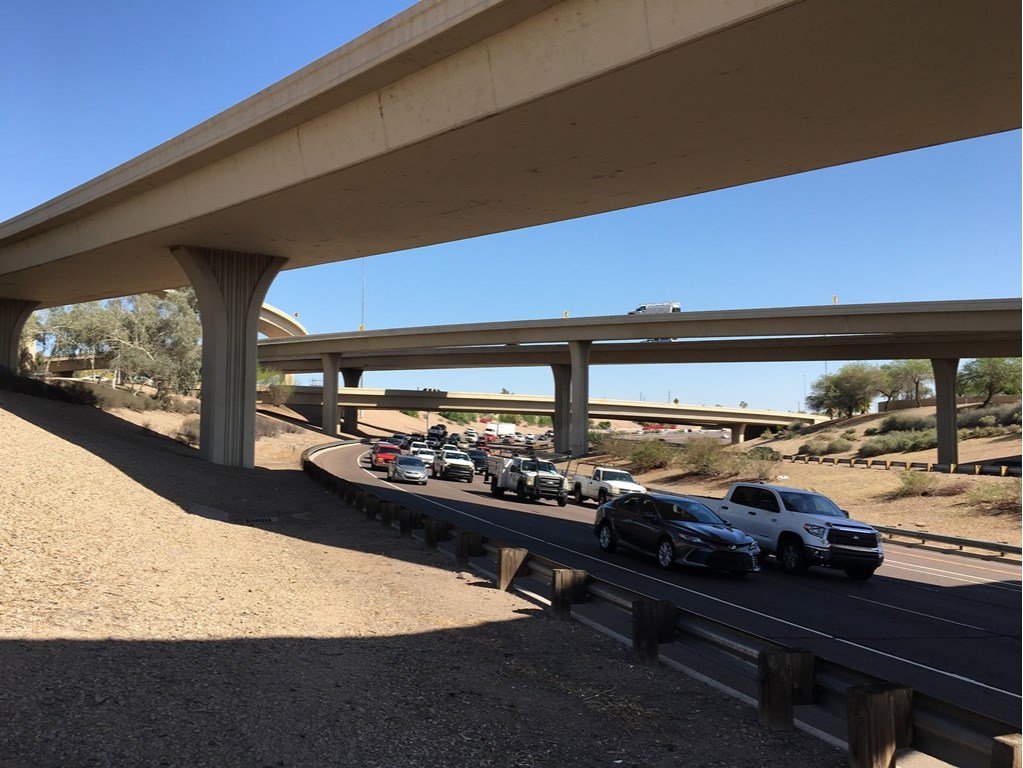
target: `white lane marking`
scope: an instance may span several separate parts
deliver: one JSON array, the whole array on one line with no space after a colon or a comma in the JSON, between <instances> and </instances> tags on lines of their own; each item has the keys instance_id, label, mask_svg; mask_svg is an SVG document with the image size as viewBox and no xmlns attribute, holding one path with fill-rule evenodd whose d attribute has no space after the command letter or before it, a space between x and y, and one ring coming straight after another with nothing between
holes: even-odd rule
<instances>
[{"instance_id":1,"label":"white lane marking","mask_svg":"<svg viewBox=\"0 0 1023 768\"><path fill-rule=\"evenodd\" d=\"M990 634L996 634L992 630L951 620L925 613L912 610L898 606L857 596L858 595L847 594L846 597L857 600L874 604L880 606L930 619L984 632Z\"/></svg>"},{"instance_id":2,"label":"white lane marking","mask_svg":"<svg viewBox=\"0 0 1023 768\"><path fill-rule=\"evenodd\" d=\"M671 588L699 596L717 603L827 639L833 640L869 653L880 655L924 670L984 688L1017 699L1023 699L1021 695L992 686L970 678L891 654L768 614L704 593L657 578L642 575L642 577L662 584ZM496 523L433 500L423 498L438 506L468 518L476 520L496 528L555 548L616 569L632 575L641 575L624 567L531 535Z\"/></svg>"},{"instance_id":3,"label":"white lane marking","mask_svg":"<svg viewBox=\"0 0 1023 768\"><path fill-rule=\"evenodd\" d=\"M950 551L942 557L927 555L922 552L918 553L909 545L886 541L885 544L892 544L900 547L898 555L894 555L886 547L886 562L890 559L896 559L900 556L911 558L900 562L910 564L919 561L932 561L948 565L948 557L958 557L957 553ZM972 557L969 562L969 568L978 571L988 571L1002 576L1020 573L1021 565L1010 561L1003 564L980 560L975 561Z\"/></svg>"},{"instance_id":4,"label":"white lane marking","mask_svg":"<svg viewBox=\"0 0 1023 768\"><path fill-rule=\"evenodd\" d=\"M1019 583L1005 584L986 580L979 577L973 577L947 570L931 568L924 566L906 566L887 562L883 565L895 569L899 569L921 574L944 577L949 580L1001 589L1009 591L1019 591L1021 587Z\"/></svg>"}]
</instances>

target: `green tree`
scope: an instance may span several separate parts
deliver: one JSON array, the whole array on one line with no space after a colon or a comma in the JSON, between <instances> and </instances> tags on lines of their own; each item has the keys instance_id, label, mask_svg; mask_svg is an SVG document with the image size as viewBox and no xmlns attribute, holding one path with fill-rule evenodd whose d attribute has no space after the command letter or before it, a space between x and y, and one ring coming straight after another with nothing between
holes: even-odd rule
<instances>
[{"instance_id":1,"label":"green tree","mask_svg":"<svg viewBox=\"0 0 1023 768\"><path fill-rule=\"evenodd\" d=\"M27 325L26 330L44 357L67 356L90 360L90 367L95 368L97 358L108 358L106 366L118 372L130 382L140 379L152 380L159 396L172 392L185 393L197 386L201 369L201 326L194 292L191 288L167 292L165 296L146 294L107 301L57 307L38 313L37 325Z\"/></svg>"},{"instance_id":2,"label":"green tree","mask_svg":"<svg viewBox=\"0 0 1023 768\"><path fill-rule=\"evenodd\" d=\"M933 380L933 371L929 360L918 359L894 361L881 365L878 390L887 400L902 399L913 399L919 404L921 398L932 394L933 390L926 383Z\"/></svg>"},{"instance_id":3,"label":"green tree","mask_svg":"<svg viewBox=\"0 0 1023 768\"><path fill-rule=\"evenodd\" d=\"M962 394L984 397L983 406L987 406L995 395L1000 394L1016 395L1021 393L1021 358L980 358L967 361L960 370L957 380L957 390Z\"/></svg>"},{"instance_id":4,"label":"green tree","mask_svg":"<svg viewBox=\"0 0 1023 768\"><path fill-rule=\"evenodd\" d=\"M812 410L829 414L849 417L869 410L873 397L879 392L880 372L876 367L863 363L849 363L833 374L822 376L812 383L811 391L807 398L807 406Z\"/></svg>"}]
</instances>

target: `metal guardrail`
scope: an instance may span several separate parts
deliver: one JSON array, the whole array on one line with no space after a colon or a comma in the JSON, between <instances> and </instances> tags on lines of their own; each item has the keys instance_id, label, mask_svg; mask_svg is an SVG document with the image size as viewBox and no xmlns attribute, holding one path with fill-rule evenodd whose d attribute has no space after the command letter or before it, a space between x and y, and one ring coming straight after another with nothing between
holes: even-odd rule
<instances>
[{"instance_id":1,"label":"metal guardrail","mask_svg":"<svg viewBox=\"0 0 1023 768\"><path fill-rule=\"evenodd\" d=\"M331 475L312 460L319 451L341 445L337 443L308 450L303 457L304 472L340 496L348 505L389 526L396 517L401 535L410 535L415 524L426 529L425 543L435 546L440 538L456 540L454 559L468 565L470 557L496 562L499 583L527 577L536 583L554 590L555 572L570 570L552 560L490 540L478 533L461 530L444 520L433 521L416 513L414 524L409 510L377 497L367 488ZM1018 763L1020 754L1018 726L1004 723L943 700L913 691L911 697L912 749L962 768L999 768ZM657 658L664 660L682 652L683 644L737 660L733 667L751 690L760 694L761 719L764 723L764 659L770 653L800 652L736 628L673 605L672 635L657 642ZM860 671L817 657L812 658L812 702L800 708L804 718L808 709L842 726L823 731L840 744L853 735L849 719L849 698L851 691L891 684ZM637 604L666 603L574 570L585 577L585 596L572 601L609 610L616 624L633 626L634 653L636 649ZM514 573L503 573L503 551L521 552L522 561L515 561Z\"/></svg>"},{"instance_id":2,"label":"metal guardrail","mask_svg":"<svg viewBox=\"0 0 1023 768\"><path fill-rule=\"evenodd\" d=\"M969 462L958 464L942 464L926 462L912 462L893 460L846 458L839 458L828 456L814 456L806 454L782 454L780 459L791 463L816 464L824 466L841 466L857 468L914 470L947 474L961 474L1023 478L1023 468L999 464L985 464L977 462Z\"/></svg>"},{"instance_id":3,"label":"metal guardrail","mask_svg":"<svg viewBox=\"0 0 1023 768\"><path fill-rule=\"evenodd\" d=\"M923 544L928 544L933 542L949 544L955 547L959 550L972 549L995 552L1002 556L1009 554L1023 556L1023 547L997 542L992 542L962 538L931 533L910 531L904 529L878 526L872 526L888 539L905 538L916 540Z\"/></svg>"}]
</instances>

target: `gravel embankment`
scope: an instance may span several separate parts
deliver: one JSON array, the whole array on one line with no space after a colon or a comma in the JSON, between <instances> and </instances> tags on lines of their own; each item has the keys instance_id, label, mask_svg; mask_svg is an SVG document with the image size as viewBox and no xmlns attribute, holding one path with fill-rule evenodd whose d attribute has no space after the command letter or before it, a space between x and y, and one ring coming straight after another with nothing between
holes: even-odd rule
<instances>
[{"instance_id":1,"label":"gravel embankment","mask_svg":"<svg viewBox=\"0 0 1023 768\"><path fill-rule=\"evenodd\" d=\"M554 621L535 605L452 568L450 561L354 515L296 470L221 468L198 460L192 450L93 409L0 392L0 613L0 768L167 766L303 766L417 767L492 766L843 766L845 755L801 733L774 734L759 727L755 711L670 669L634 666L628 649L576 623ZM277 521L261 528L244 522L269 517Z\"/></svg>"}]
</instances>

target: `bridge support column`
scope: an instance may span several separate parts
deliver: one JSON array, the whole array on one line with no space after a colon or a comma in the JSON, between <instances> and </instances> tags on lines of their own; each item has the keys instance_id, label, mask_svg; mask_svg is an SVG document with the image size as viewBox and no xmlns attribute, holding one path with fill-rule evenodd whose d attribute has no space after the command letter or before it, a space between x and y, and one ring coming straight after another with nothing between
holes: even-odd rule
<instances>
[{"instance_id":1,"label":"bridge support column","mask_svg":"<svg viewBox=\"0 0 1023 768\"><path fill-rule=\"evenodd\" d=\"M189 277L198 298L203 335L199 456L215 463L229 466L252 467L254 463L257 327L261 305L270 284L285 262L284 258L200 247L178 246L170 249Z\"/></svg>"},{"instance_id":2,"label":"bridge support column","mask_svg":"<svg viewBox=\"0 0 1023 768\"><path fill-rule=\"evenodd\" d=\"M956 413L956 382L959 360L955 358L931 359L935 385L936 407L937 464L958 464L958 453Z\"/></svg>"},{"instance_id":3,"label":"bridge support column","mask_svg":"<svg viewBox=\"0 0 1023 768\"><path fill-rule=\"evenodd\" d=\"M321 358L323 369L323 385L321 429L325 437L337 437L338 431L338 367L340 359L340 353L322 353Z\"/></svg>"},{"instance_id":4,"label":"bridge support column","mask_svg":"<svg viewBox=\"0 0 1023 768\"><path fill-rule=\"evenodd\" d=\"M745 435L748 425L744 423L731 424L731 444L739 444L745 442Z\"/></svg>"},{"instance_id":5,"label":"bridge support column","mask_svg":"<svg viewBox=\"0 0 1023 768\"><path fill-rule=\"evenodd\" d=\"M588 360L592 342L588 341L569 341L571 368L570 438L569 449L573 457L585 456L588 452L588 425L589 377Z\"/></svg>"},{"instance_id":6,"label":"bridge support column","mask_svg":"<svg viewBox=\"0 0 1023 768\"><path fill-rule=\"evenodd\" d=\"M358 434L358 408L355 406L346 406L342 411L342 430L347 434ZM356 388L360 386L364 370L359 368L343 368L341 371L345 388Z\"/></svg>"},{"instance_id":7,"label":"bridge support column","mask_svg":"<svg viewBox=\"0 0 1023 768\"><path fill-rule=\"evenodd\" d=\"M553 374L554 386L554 413L552 421L552 425L554 432L554 452L564 453L570 451L571 383L571 373L572 369L570 365L557 364L551 366Z\"/></svg>"},{"instance_id":8,"label":"bridge support column","mask_svg":"<svg viewBox=\"0 0 1023 768\"><path fill-rule=\"evenodd\" d=\"M32 301L16 299L0 299L0 367L4 367L17 374L19 367L19 358L21 353L20 340L21 334L26 322L39 303Z\"/></svg>"}]
</instances>

